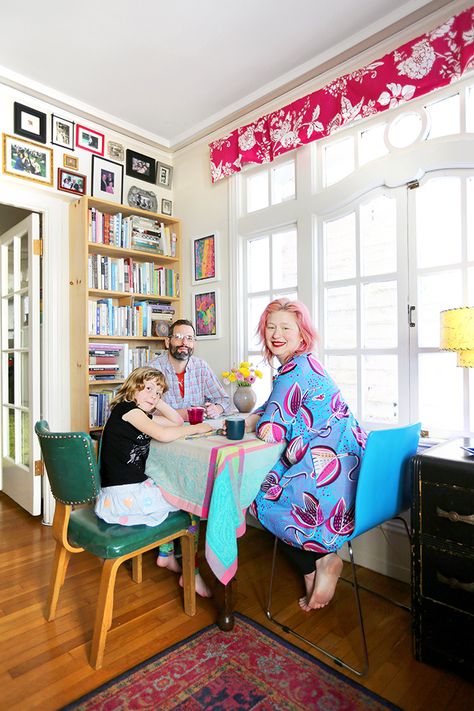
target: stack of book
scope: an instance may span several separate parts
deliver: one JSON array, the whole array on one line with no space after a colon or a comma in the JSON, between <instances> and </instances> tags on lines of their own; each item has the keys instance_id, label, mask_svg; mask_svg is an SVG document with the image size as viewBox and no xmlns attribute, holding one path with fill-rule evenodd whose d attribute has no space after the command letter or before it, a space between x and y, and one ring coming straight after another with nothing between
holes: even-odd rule
<instances>
[{"instance_id":1,"label":"stack of book","mask_svg":"<svg viewBox=\"0 0 474 711\"><path fill-rule=\"evenodd\" d=\"M128 348L128 344L109 344L89 343L89 381L106 381L121 380L125 375L125 364L128 359L128 353L124 353Z\"/></svg>"}]
</instances>

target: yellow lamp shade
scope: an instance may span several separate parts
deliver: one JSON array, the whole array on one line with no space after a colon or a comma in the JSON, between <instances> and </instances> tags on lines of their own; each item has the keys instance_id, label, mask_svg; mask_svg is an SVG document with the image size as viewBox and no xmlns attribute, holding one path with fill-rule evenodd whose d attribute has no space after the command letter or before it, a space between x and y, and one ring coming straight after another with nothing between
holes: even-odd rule
<instances>
[{"instance_id":1,"label":"yellow lamp shade","mask_svg":"<svg viewBox=\"0 0 474 711\"><path fill-rule=\"evenodd\" d=\"M443 350L456 351L458 354L457 365L463 367L474 367L474 307L462 307L458 308L442 311L440 315L440 348Z\"/></svg>"}]
</instances>

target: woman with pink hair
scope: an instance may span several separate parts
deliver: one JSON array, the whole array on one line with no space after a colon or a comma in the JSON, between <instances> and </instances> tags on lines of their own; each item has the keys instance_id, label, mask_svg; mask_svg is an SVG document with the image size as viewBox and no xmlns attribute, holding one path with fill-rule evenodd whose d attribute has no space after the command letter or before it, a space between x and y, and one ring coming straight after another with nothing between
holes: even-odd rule
<instances>
[{"instance_id":1,"label":"woman with pink hair","mask_svg":"<svg viewBox=\"0 0 474 711\"><path fill-rule=\"evenodd\" d=\"M354 507L356 487L366 436L343 399L338 387L312 352L317 336L307 307L299 301L276 299L267 306L260 319L257 330L263 345L264 359L270 363L274 357L280 363L268 401L246 418L246 431L255 431L259 438L269 442L286 442L286 449L264 481L251 509L262 525L283 541L283 548L304 576L306 595L298 602L304 611L324 607L332 599L343 564L336 552L354 530Z\"/></svg>"}]
</instances>

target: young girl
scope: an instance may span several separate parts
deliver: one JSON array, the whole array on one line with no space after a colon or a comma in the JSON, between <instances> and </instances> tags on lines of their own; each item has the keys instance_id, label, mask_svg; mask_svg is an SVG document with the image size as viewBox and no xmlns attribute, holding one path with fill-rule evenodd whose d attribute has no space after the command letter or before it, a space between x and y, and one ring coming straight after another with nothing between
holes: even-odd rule
<instances>
[{"instance_id":1,"label":"young girl","mask_svg":"<svg viewBox=\"0 0 474 711\"><path fill-rule=\"evenodd\" d=\"M212 429L207 423L185 426L181 416L160 398L168 388L164 375L158 370L150 367L135 368L126 380L110 404L111 412L103 431L100 461L101 488L95 507L96 515L108 523L119 523L124 526L141 524L156 526L165 520L169 513L178 510L168 503L154 481L145 475L145 466L151 438L164 442L170 442L194 433L203 433ZM157 563L160 567L166 567L175 572L180 572L180 567L174 556L173 542L160 547ZM196 569L196 590L202 597L209 597L211 592Z\"/></svg>"}]
</instances>

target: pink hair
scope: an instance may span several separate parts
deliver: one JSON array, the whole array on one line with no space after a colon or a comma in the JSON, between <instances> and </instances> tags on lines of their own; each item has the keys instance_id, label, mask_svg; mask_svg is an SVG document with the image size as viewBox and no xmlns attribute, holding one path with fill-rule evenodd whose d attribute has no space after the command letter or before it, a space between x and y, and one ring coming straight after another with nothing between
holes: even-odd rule
<instances>
[{"instance_id":1,"label":"pink hair","mask_svg":"<svg viewBox=\"0 0 474 711\"><path fill-rule=\"evenodd\" d=\"M273 356L271 352L268 348L265 341L265 331L268 318L271 313L282 311L286 311L295 314L302 341L300 345L295 351L295 355L299 355L303 353L311 352L317 340L318 336L317 332L312 322L308 308L301 302L296 300L292 301L285 298L280 298L273 301L267 305L261 316L257 327L256 332L263 346L263 355L265 360L270 363Z\"/></svg>"}]
</instances>

